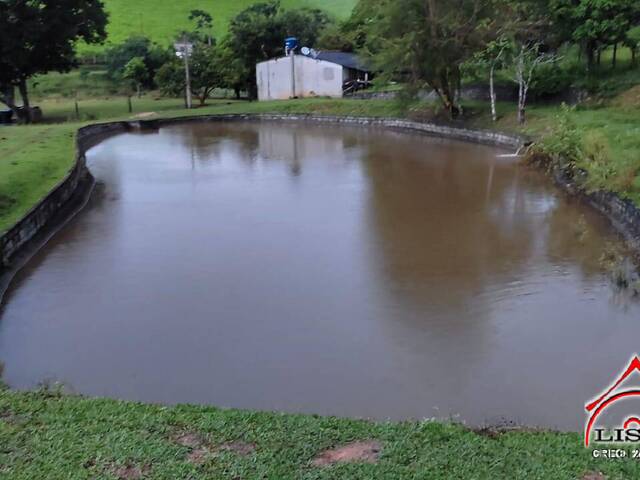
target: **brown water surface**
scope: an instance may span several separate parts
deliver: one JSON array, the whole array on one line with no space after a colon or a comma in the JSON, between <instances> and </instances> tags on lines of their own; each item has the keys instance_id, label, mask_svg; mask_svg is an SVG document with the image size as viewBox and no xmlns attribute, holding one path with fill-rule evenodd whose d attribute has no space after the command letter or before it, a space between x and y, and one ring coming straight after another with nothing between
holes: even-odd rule
<instances>
[{"instance_id":1,"label":"brown water surface","mask_svg":"<svg viewBox=\"0 0 640 480\"><path fill-rule=\"evenodd\" d=\"M201 403L221 406L387 419L453 417L477 425L504 420L563 429L581 429L584 404L607 385L639 346L640 307L618 303L598 262L608 242L618 241L601 218L557 192L545 178L486 147L388 131L300 125L236 123L175 126L153 134L125 134L106 141L88 152L89 165L99 184L89 206L28 264L10 290L0 316L0 360L6 365L4 381L15 388L31 388L42 382L61 382L77 393L163 403Z\"/></svg>"}]
</instances>

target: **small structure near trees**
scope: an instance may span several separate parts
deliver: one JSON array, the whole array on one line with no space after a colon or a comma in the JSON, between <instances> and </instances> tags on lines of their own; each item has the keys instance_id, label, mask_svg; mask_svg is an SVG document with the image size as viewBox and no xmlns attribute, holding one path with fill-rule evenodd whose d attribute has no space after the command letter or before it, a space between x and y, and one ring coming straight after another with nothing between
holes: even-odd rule
<instances>
[{"instance_id":1,"label":"small structure near trees","mask_svg":"<svg viewBox=\"0 0 640 480\"><path fill-rule=\"evenodd\" d=\"M346 92L367 86L369 82L370 73L355 54L340 52L322 52L316 53L306 49L310 55L298 55L294 54L258 63L256 67L256 73L259 101L276 100L293 98L324 97L341 98Z\"/></svg>"}]
</instances>

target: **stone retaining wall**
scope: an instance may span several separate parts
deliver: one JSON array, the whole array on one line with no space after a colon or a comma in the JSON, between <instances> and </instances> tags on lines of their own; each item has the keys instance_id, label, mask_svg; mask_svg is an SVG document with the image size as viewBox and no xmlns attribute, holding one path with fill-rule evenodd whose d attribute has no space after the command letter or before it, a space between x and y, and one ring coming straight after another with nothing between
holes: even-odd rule
<instances>
[{"instance_id":1,"label":"stone retaining wall","mask_svg":"<svg viewBox=\"0 0 640 480\"><path fill-rule=\"evenodd\" d=\"M475 130L446 125L416 122L406 120L374 117L340 116L324 116L297 114L285 115L261 114L259 115L218 115L154 120L134 122L137 128L150 129L182 123L214 121L258 121L281 122L304 122L367 126L380 127L408 131L417 131L428 135L517 149L528 141L523 137L501 133L493 131Z\"/></svg>"},{"instance_id":2,"label":"stone retaining wall","mask_svg":"<svg viewBox=\"0 0 640 480\"><path fill-rule=\"evenodd\" d=\"M569 178L562 169L556 168L552 173L552 177L557 187L574 196L579 196L588 204L607 217L611 222L616 230L623 234L625 238L636 251L640 252L640 209L630 200L622 198L615 193L606 191L599 191L590 193L579 187L574 178Z\"/></svg>"},{"instance_id":3,"label":"stone retaining wall","mask_svg":"<svg viewBox=\"0 0 640 480\"><path fill-rule=\"evenodd\" d=\"M94 145L102 141L105 137L126 131L129 127L126 122L94 125L82 128L78 131L76 139L76 162L65 178L42 200L27 213L19 222L0 237L0 274L12 267L12 261L18 252L46 227L51 220L59 211L73 196L80 185L87 185L84 181L90 175L86 167L85 152Z\"/></svg>"}]
</instances>

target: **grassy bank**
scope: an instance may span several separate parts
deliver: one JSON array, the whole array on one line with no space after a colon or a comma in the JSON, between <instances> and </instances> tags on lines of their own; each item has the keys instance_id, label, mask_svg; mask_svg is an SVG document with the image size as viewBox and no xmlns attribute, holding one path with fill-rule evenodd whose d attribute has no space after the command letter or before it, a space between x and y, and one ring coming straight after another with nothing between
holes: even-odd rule
<instances>
[{"instance_id":1,"label":"grassy bank","mask_svg":"<svg viewBox=\"0 0 640 480\"><path fill-rule=\"evenodd\" d=\"M186 478L235 479L452 479L527 479L640 478L640 464L635 460L619 461L595 460L582 445L580 435L524 431L496 434L476 433L457 425L431 422L411 423L379 423L308 416L221 410L207 407L181 406L173 408L63 396L47 393L20 393L0 389L0 478L13 480L30 479L167 479ZM368 457L370 462L338 463L318 462L324 451L354 442L373 442L381 451ZM601 471L607 477L586 477Z\"/></svg>"},{"instance_id":2,"label":"grassy bank","mask_svg":"<svg viewBox=\"0 0 640 480\"><path fill-rule=\"evenodd\" d=\"M43 125L15 128L0 127L0 233L13 225L62 179L72 166L74 158L73 147L73 139L77 126L72 124L50 126Z\"/></svg>"}]
</instances>

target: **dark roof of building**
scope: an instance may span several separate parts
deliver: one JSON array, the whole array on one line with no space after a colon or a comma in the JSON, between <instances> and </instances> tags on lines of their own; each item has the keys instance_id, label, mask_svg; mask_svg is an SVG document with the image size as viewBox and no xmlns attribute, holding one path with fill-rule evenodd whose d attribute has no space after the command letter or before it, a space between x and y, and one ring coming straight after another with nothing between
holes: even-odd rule
<instances>
[{"instance_id":1,"label":"dark roof of building","mask_svg":"<svg viewBox=\"0 0 640 480\"><path fill-rule=\"evenodd\" d=\"M348 53L337 51L320 51L317 55L316 59L331 62L342 66L346 68L363 71L371 71L365 64L360 57L354 53Z\"/></svg>"}]
</instances>

